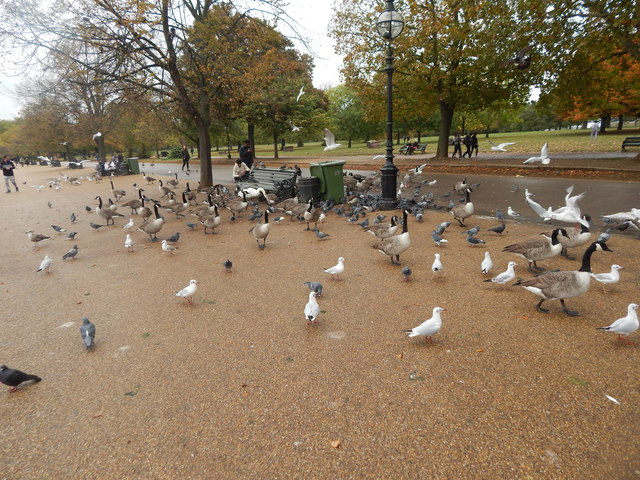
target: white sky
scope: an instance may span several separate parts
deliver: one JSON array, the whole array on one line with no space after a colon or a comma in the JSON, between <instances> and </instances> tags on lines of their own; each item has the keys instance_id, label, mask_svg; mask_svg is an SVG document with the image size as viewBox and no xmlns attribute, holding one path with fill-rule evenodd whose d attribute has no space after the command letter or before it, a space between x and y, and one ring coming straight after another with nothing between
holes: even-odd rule
<instances>
[{"instance_id":1,"label":"white sky","mask_svg":"<svg viewBox=\"0 0 640 480\"><path fill-rule=\"evenodd\" d=\"M333 13L332 6L334 0L288 0L289 6L284 9L290 16L294 20L299 23L300 34L310 39L311 47L315 56L315 65L313 83L316 88L323 88L329 86L335 86L340 83L339 74L341 59L334 53L332 40L327 36L327 27ZM19 113L20 107L16 90L20 78L8 75L10 72L5 71L0 72L0 119L14 119ZM311 53L305 51L298 45L299 49L305 53ZM3 62L5 66L11 62Z\"/></svg>"}]
</instances>

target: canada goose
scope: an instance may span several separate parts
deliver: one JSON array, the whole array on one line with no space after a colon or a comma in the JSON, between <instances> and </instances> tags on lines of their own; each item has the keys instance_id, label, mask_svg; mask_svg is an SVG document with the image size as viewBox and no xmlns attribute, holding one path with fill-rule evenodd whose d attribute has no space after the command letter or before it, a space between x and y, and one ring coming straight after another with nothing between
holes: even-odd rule
<instances>
[{"instance_id":1,"label":"canada goose","mask_svg":"<svg viewBox=\"0 0 640 480\"><path fill-rule=\"evenodd\" d=\"M144 179L147 183L148 185L151 184L156 181L156 179L152 177L148 176L147 177L143 171L142 174L142 175Z\"/></svg>"},{"instance_id":2,"label":"canada goose","mask_svg":"<svg viewBox=\"0 0 640 480\"><path fill-rule=\"evenodd\" d=\"M371 225L365 230L371 233L380 239L384 239L393 235L397 232L398 228L398 217L393 215L390 222L379 223Z\"/></svg>"},{"instance_id":3,"label":"canada goose","mask_svg":"<svg viewBox=\"0 0 640 480\"><path fill-rule=\"evenodd\" d=\"M227 202L225 206L228 210L232 212L233 216L235 216L235 214L247 209L248 203L245 192L241 192L242 194L242 199L235 199Z\"/></svg>"},{"instance_id":4,"label":"canada goose","mask_svg":"<svg viewBox=\"0 0 640 480\"><path fill-rule=\"evenodd\" d=\"M548 313L548 309L543 309L541 305L546 300L560 300L564 314L571 316L576 316L580 314L575 311L568 310L563 299L579 296L588 291L591 279L591 267L590 262L592 254L597 250L612 251L602 242L594 242L588 247L584 253L580 269L576 271L556 271L540 275L531 279L517 281L513 286L521 286L531 292L541 297L540 301L536 306L537 310L544 313Z\"/></svg>"},{"instance_id":5,"label":"canada goose","mask_svg":"<svg viewBox=\"0 0 640 480\"><path fill-rule=\"evenodd\" d=\"M175 177L176 178L168 181L167 180L167 184L168 184L175 188L179 184L178 175L177 173L174 173Z\"/></svg>"},{"instance_id":6,"label":"canada goose","mask_svg":"<svg viewBox=\"0 0 640 480\"><path fill-rule=\"evenodd\" d=\"M185 215L180 212L182 212L186 210L189 206L190 204L188 200L187 201L187 196L186 192L182 192L182 198L183 202L181 203L177 203L171 206L170 210L174 213L176 214L176 216L177 220L180 216L184 217Z\"/></svg>"},{"instance_id":7,"label":"canada goose","mask_svg":"<svg viewBox=\"0 0 640 480\"><path fill-rule=\"evenodd\" d=\"M163 181L161 180L159 180L159 184L158 188L161 194L161 198L164 198L170 194L176 195L175 194L170 188L163 186Z\"/></svg>"},{"instance_id":8,"label":"canada goose","mask_svg":"<svg viewBox=\"0 0 640 480\"><path fill-rule=\"evenodd\" d=\"M103 208L103 204L101 196L96 196L95 199L98 200L99 204L95 209L96 213L105 219L108 227L110 221L113 226L114 224L113 217L122 217L122 215L115 212L108 208Z\"/></svg>"},{"instance_id":9,"label":"canada goose","mask_svg":"<svg viewBox=\"0 0 640 480\"><path fill-rule=\"evenodd\" d=\"M267 208L264 213L264 223L258 223L251 228L249 232L253 232L255 238L259 248L264 249L265 248L266 240L270 232L271 225L268 219L268 214L269 210ZM258 240L263 239L263 243L261 246Z\"/></svg>"},{"instance_id":10,"label":"canada goose","mask_svg":"<svg viewBox=\"0 0 640 480\"><path fill-rule=\"evenodd\" d=\"M466 190L469 186L465 177L462 180L457 182L452 189L459 193L460 193Z\"/></svg>"},{"instance_id":11,"label":"canada goose","mask_svg":"<svg viewBox=\"0 0 640 480\"><path fill-rule=\"evenodd\" d=\"M215 234L215 228L219 225L221 221L221 217L219 216L218 209L217 205L214 204L213 208L214 210L213 214L201 217L200 221L204 227L204 234L207 234L207 229L212 229L212 234Z\"/></svg>"},{"instance_id":12,"label":"canada goose","mask_svg":"<svg viewBox=\"0 0 640 480\"><path fill-rule=\"evenodd\" d=\"M138 198L136 199L131 200L121 205L124 207L128 207L131 208L131 213L134 214L136 213L136 210L142 206L142 189L138 189Z\"/></svg>"},{"instance_id":13,"label":"canada goose","mask_svg":"<svg viewBox=\"0 0 640 480\"><path fill-rule=\"evenodd\" d=\"M196 192L191 190L189 186L189 184L187 181L185 191L187 194L187 198L191 203L193 200L194 204L197 204L196 200L197 198L197 194Z\"/></svg>"},{"instance_id":14,"label":"canada goose","mask_svg":"<svg viewBox=\"0 0 640 480\"><path fill-rule=\"evenodd\" d=\"M636 311L638 307L638 304L632 303L628 305L626 316L618 319L610 325L606 327L597 327L598 330L610 331L618 334L618 340L623 340L622 336L625 335L627 344L635 344L629 339L629 335L637 330L640 325Z\"/></svg>"},{"instance_id":15,"label":"canada goose","mask_svg":"<svg viewBox=\"0 0 640 480\"><path fill-rule=\"evenodd\" d=\"M308 325L316 323L319 313L321 312L320 307L316 299L317 294L314 290L309 292L308 302L305 306L304 313L307 324Z\"/></svg>"},{"instance_id":16,"label":"canada goose","mask_svg":"<svg viewBox=\"0 0 640 480\"><path fill-rule=\"evenodd\" d=\"M126 191L121 189L115 189L112 180L110 180L111 187L111 191L113 195L116 199L116 201L118 201L123 197L126 195Z\"/></svg>"},{"instance_id":17,"label":"canada goose","mask_svg":"<svg viewBox=\"0 0 640 480\"><path fill-rule=\"evenodd\" d=\"M309 198L307 202L309 206L305 210L303 214L304 219L307 223L307 227L305 231L310 231L310 223L314 221L314 229L317 229L318 220L320 216L321 210L317 208L313 207L313 199Z\"/></svg>"},{"instance_id":18,"label":"canada goose","mask_svg":"<svg viewBox=\"0 0 640 480\"><path fill-rule=\"evenodd\" d=\"M299 201L298 197L292 197L294 198L289 198L281 201L272 206L273 211L286 211L288 210L299 203Z\"/></svg>"},{"instance_id":19,"label":"canada goose","mask_svg":"<svg viewBox=\"0 0 640 480\"><path fill-rule=\"evenodd\" d=\"M440 307L435 307L432 312L432 317L413 329L402 330L410 337L421 336L425 336L425 340L433 342L431 336L439 332L442 325L441 313L445 310Z\"/></svg>"},{"instance_id":20,"label":"canada goose","mask_svg":"<svg viewBox=\"0 0 640 480\"><path fill-rule=\"evenodd\" d=\"M152 214L153 213L149 208L145 206L145 201L144 197L141 196L141 205L136 211L137 214L146 222L147 220ZM140 192L144 191L141 188Z\"/></svg>"},{"instance_id":21,"label":"canada goose","mask_svg":"<svg viewBox=\"0 0 640 480\"><path fill-rule=\"evenodd\" d=\"M454 219L455 219L459 222L460 226L465 226L463 222L464 220L474 214L474 206L470 199L470 195L471 191L468 187L464 190L466 202L460 205L456 205L451 208L450 212Z\"/></svg>"},{"instance_id":22,"label":"canada goose","mask_svg":"<svg viewBox=\"0 0 640 480\"><path fill-rule=\"evenodd\" d=\"M392 265L393 264L399 265L399 256L408 249L411 244L408 229L408 211L403 209L403 230L401 234L389 237L386 238L376 243L373 247L383 253L390 256ZM396 261L394 263L394 256L396 257Z\"/></svg>"},{"instance_id":23,"label":"canada goose","mask_svg":"<svg viewBox=\"0 0 640 480\"><path fill-rule=\"evenodd\" d=\"M591 276L603 285L603 293L607 293L606 288L606 284L613 284L618 282L620 278L619 270L623 269L623 267L614 263L611 267L610 272L597 274L592 273Z\"/></svg>"},{"instance_id":24,"label":"canada goose","mask_svg":"<svg viewBox=\"0 0 640 480\"><path fill-rule=\"evenodd\" d=\"M578 224L574 227L570 227L565 229L568 236L560 235L559 240L562 245L561 255L566 257L567 259L574 260L574 257L569 256L567 252L567 248L570 248L585 245L591 238L591 233L588 226L582 224ZM581 217L588 222L591 222L591 217L586 214Z\"/></svg>"},{"instance_id":25,"label":"canada goose","mask_svg":"<svg viewBox=\"0 0 640 480\"><path fill-rule=\"evenodd\" d=\"M205 217L210 216L214 214L216 205L213 201L213 197L211 193L207 193L207 199L208 205L203 205L197 208L197 209L191 213L201 219Z\"/></svg>"},{"instance_id":26,"label":"canada goose","mask_svg":"<svg viewBox=\"0 0 640 480\"><path fill-rule=\"evenodd\" d=\"M157 234L161 229L165 220L159 215L158 206L157 204L154 204L153 209L156 217L154 220L146 222L138 228L138 230L148 234L152 241L157 241Z\"/></svg>"},{"instance_id":27,"label":"canada goose","mask_svg":"<svg viewBox=\"0 0 640 480\"><path fill-rule=\"evenodd\" d=\"M117 212L117 210L119 206L110 199L112 198L108 198L108 206L107 208L113 212Z\"/></svg>"},{"instance_id":28,"label":"canada goose","mask_svg":"<svg viewBox=\"0 0 640 480\"><path fill-rule=\"evenodd\" d=\"M516 254L525 259L529 262L529 272L536 273L533 269L534 267L538 272L545 271L537 266L536 261L550 258L559 254L562 248L558 238L559 234L564 235L565 229L554 229L550 238L545 235L540 235L526 240L520 243L507 246L502 249L502 251Z\"/></svg>"}]
</instances>

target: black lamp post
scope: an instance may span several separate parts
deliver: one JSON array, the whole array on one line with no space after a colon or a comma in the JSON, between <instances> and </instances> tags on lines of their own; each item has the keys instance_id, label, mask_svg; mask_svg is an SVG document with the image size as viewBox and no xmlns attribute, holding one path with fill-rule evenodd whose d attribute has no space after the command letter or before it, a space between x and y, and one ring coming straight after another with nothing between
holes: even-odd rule
<instances>
[{"instance_id":1,"label":"black lamp post","mask_svg":"<svg viewBox=\"0 0 640 480\"><path fill-rule=\"evenodd\" d=\"M397 188L397 174L398 170L393 161L394 157L393 152L393 84L392 80L394 69L393 63L394 59L391 41L400 35L404 26L404 20L401 14L394 9L394 0L387 0L386 10L377 18L376 29L381 36L388 40L388 46L385 71L387 72L387 111L386 130L387 134L386 151L386 163L381 169L381 175L382 197L380 204L380 209L385 210L395 209L397 206L396 192Z\"/></svg>"}]
</instances>

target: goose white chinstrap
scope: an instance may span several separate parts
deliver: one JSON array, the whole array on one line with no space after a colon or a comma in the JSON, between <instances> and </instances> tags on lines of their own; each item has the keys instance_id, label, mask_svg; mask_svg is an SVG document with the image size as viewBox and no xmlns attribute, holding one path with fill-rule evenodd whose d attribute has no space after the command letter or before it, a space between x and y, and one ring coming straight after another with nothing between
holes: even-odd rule
<instances>
[{"instance_id":1,"label":"goose white chinstrap","mask_svg":"<svg viewBox=\"0 0 640 480\"><path fill-rule=\"evenodd\" d=\"M433 342L431 336L436 334L440 331L442 324L441 313L445 310L440 307L435 307L432 313L432 317L413 329L403 330L403 333L407 333L408 337L425 336L425 340Z\"/></svg>"}]
</instances>

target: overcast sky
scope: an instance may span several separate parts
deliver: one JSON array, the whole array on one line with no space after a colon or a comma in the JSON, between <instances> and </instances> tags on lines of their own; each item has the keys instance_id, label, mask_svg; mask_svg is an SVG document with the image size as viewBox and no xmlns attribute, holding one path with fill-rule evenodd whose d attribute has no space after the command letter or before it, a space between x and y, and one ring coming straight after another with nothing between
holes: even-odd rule
<instances>
[{"instance_id":1,"label":"overcast sky","mask_svg":"<svg viewBox=\"0 0 640 480\"><path fill-rule=\"evenodd\" d=\"M287 13L300 24L301 29L300 33L310 39L313 52L316 56L313 82L316 87L334 86L340 83L339 74L341 59L334 54L333 42L327 35L327 26L333 12L332 8L333 0L289 0L290 6L286 8ZM5 75L10 72L5 71L0 72L0 119L11 119L17 116L20 109L16 91L16 87L20 80L19 78ZM5 68L8 62L4 62ZM299 45L300 50L304 51Z\"/></svg>"}]
</instances>

